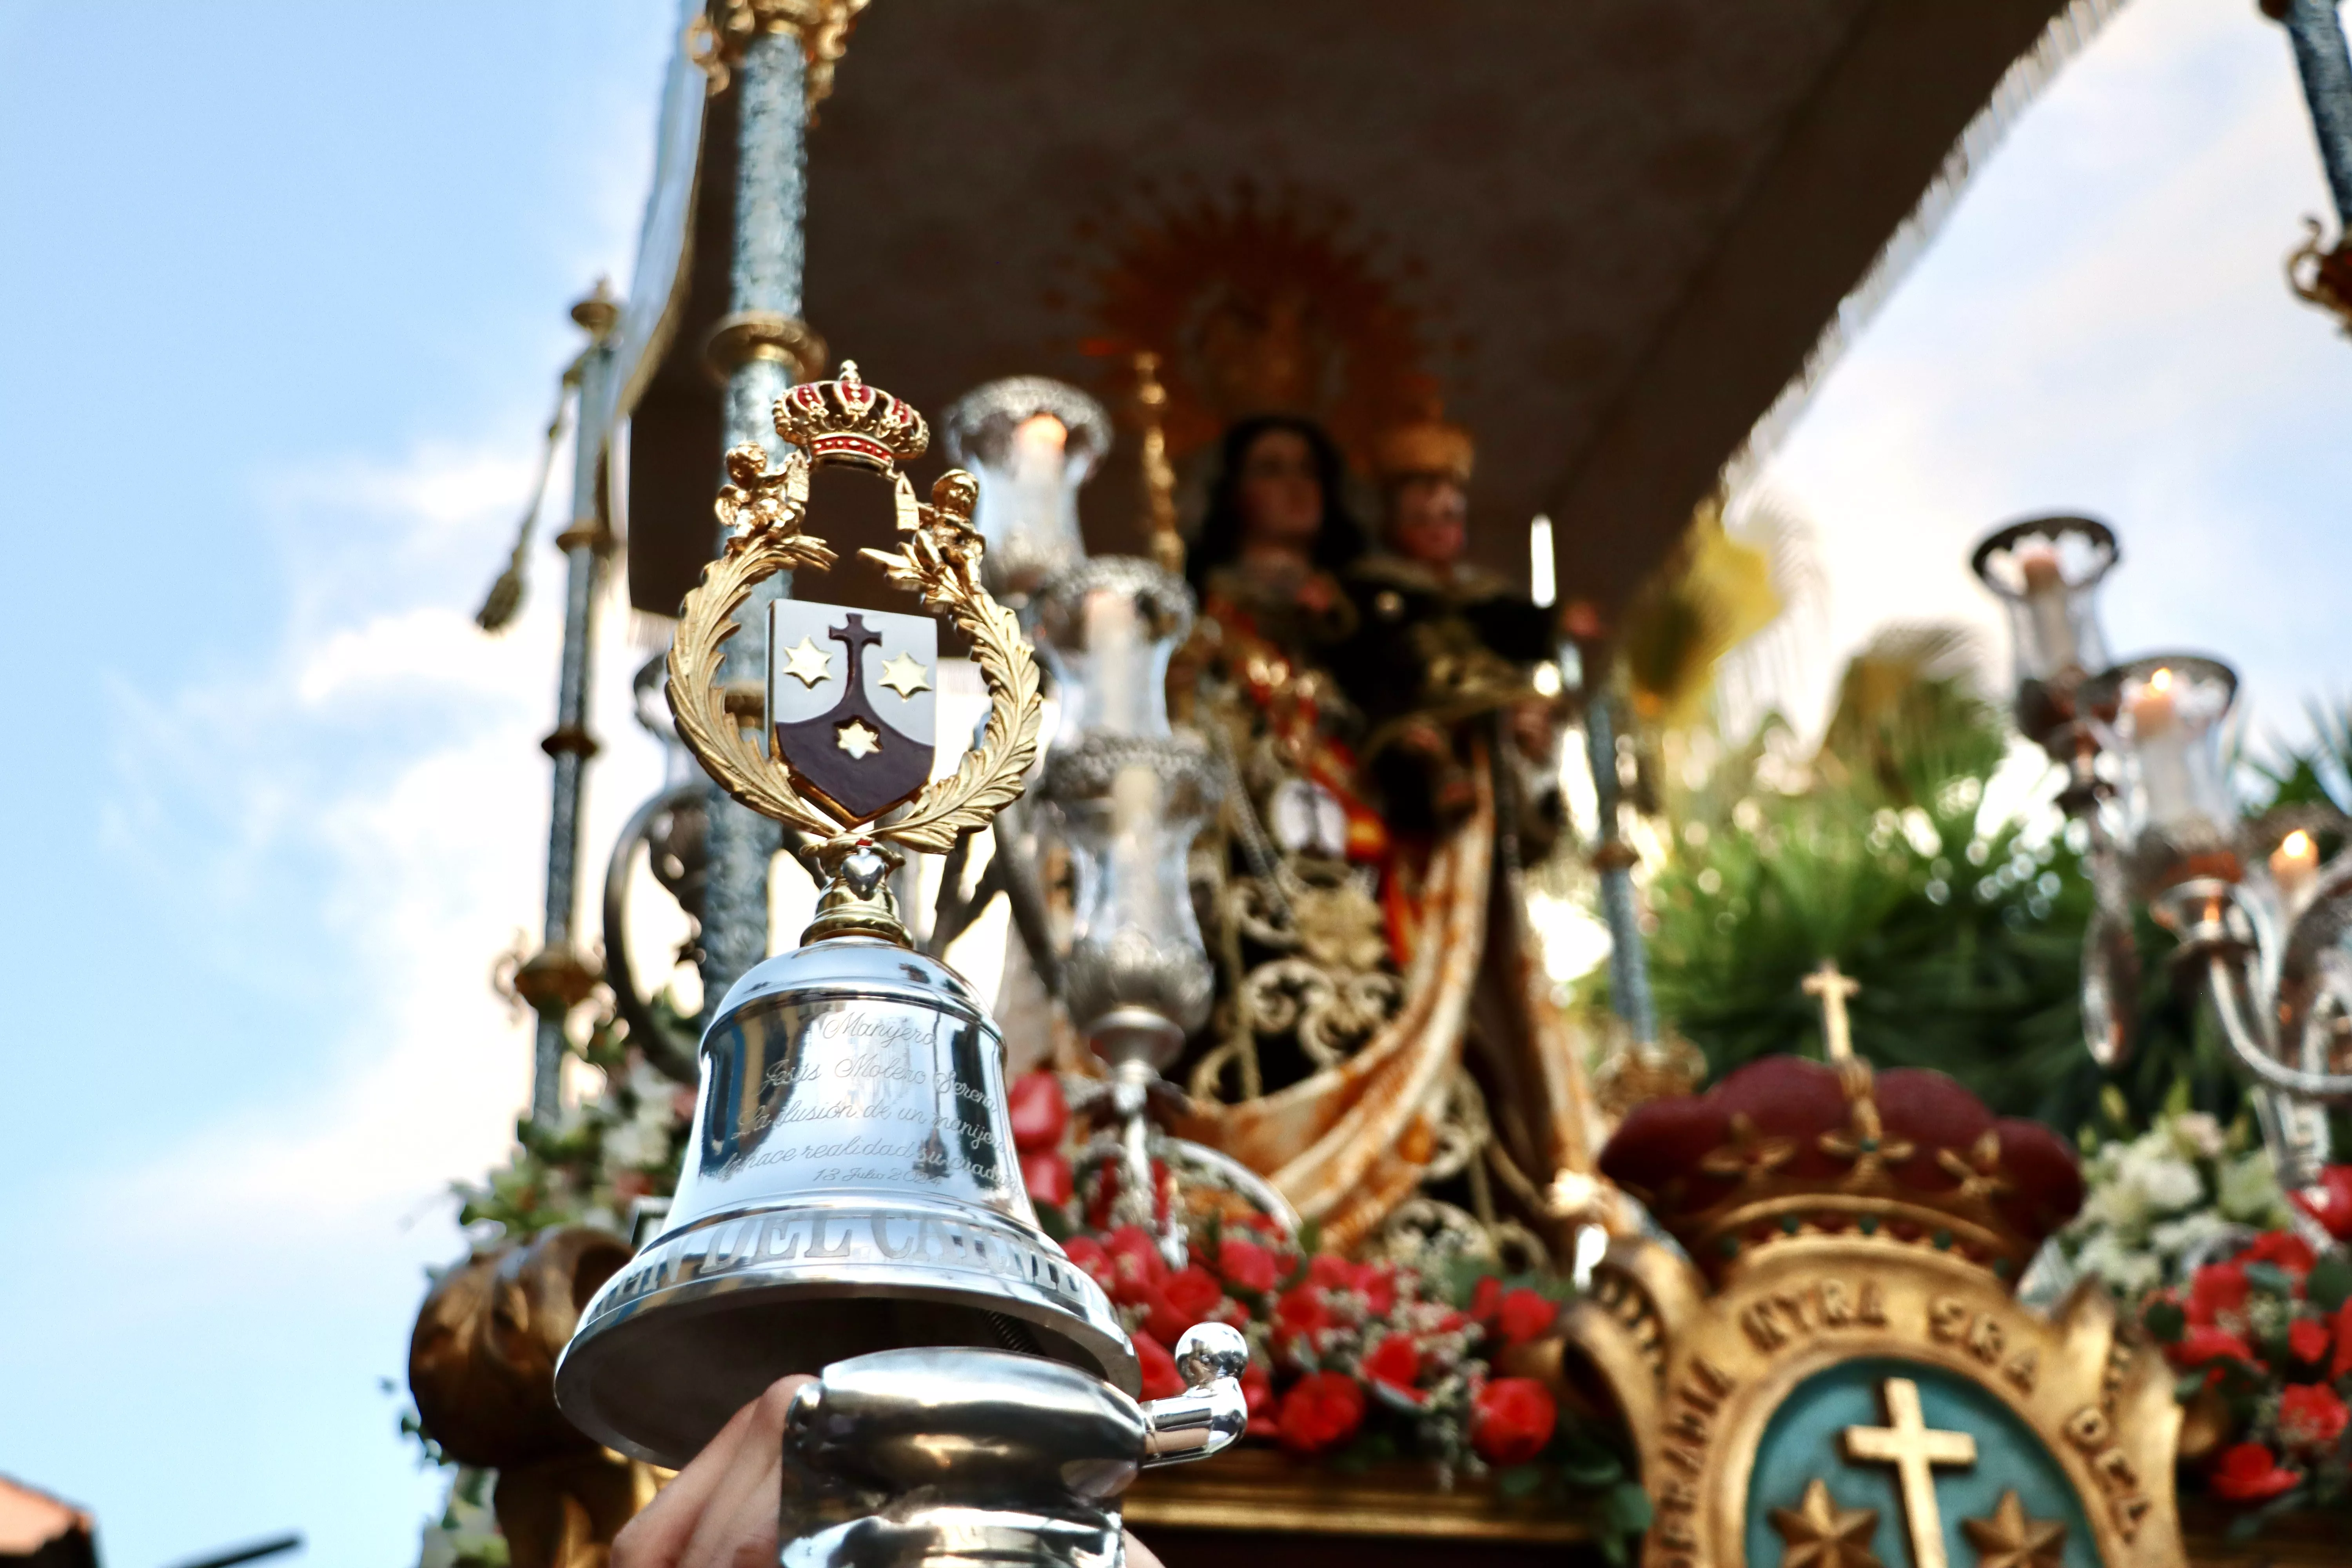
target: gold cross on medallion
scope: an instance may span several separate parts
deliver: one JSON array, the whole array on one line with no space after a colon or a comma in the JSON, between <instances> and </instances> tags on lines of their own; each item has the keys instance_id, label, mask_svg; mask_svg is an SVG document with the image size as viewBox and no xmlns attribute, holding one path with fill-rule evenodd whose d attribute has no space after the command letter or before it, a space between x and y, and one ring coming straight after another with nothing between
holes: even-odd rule
<instances>
[{"instance_id":1,"label":"gold cross on medallion","mask_svg":"<svg viewBox=\"0 0 2352 1568\"><path fill-rule=\"evenodd\" d=\"M1889 1425L1882 1427L1848 1426L1842 1433L1845 1456L1850 1462L1885 1463L1895 1467L1911 1544L1914 1568L1948 1568L1932 1468L1974 1465L1977 1456L1975 1439L1968 1433L1930 1429L1925 1425L1917 1385L1906 1378L1887 1378L1882 1390Z\"/></svg>"},{"instance_id":2,"label":"gold cross on medallion","mask_svg":"<svg viewBox=\"0 0 2352 1568\"><path fill-rule=\"evenodd\" d=\"M1853 1056L1846 1001L1861 990L1860 983L1843 974L1833 959L1823 958L1818 968L1804 979L1801 987L1805 994L1819 999L1822 1010L1824 1044L1827 1059L1833 1063L1852 1060Z\"/></svg>"}]
</instances>

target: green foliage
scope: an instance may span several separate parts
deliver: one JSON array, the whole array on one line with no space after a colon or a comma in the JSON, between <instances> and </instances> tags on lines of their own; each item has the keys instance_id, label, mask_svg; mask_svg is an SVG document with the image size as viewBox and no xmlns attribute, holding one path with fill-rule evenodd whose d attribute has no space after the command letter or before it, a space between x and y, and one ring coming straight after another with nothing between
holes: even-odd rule
<instances>
[{"instance_id":1,"label":"green foliage","mask_svg":"<svg viewBox=\"0 0 2352 1568\"><path fill-rule=\"evenodd\" d=\"M2082 932L2091 902L2078 852L2054 823L1979 823L1985 787L2008 752L2000 717L1957 676L1931 672L1942 639L1916 632L1853 661L1822 747L1794 790L1767 787L1768 763L1786 752L1786 729L1776 721L1669 806L1678 842L1650 889L1652 977L1662 1015L1706 1054L1713 1074L1790 1048L1821 1049L1821 1007L1801 983L1826 958L1862 985L1849 1005L1857 1048L1881 1066L1930 1066L1954 1074L2004 1112L2057 1117L2081 1113L2083 1054L2076 993Z\"/></svg>"},{"instance_id":2,"label":"green foliage","mask_svg":"<svg viewBox=\"0 0 2352 1568\"><path fill-rule=\"evenodd\" d=\"M1821 1053L1821 1006L1801 984L1825 957L1862 984L1848 1006L1857 1048L1879 1066L1922 1066L1951 1073L2003 1114L2030 1115L2063 1128L2092 1126L2104 1091L2118 1102L2117 1126L2147 1126L2174 1092L2227 1122L2239 1114L2244 1091L2214 1025L2166 964L2173 942L2141 913L2136 919L2142 973L2136 1055L2112 1076L2097 1069L2081 1043L2079 997L2084 932L2093 904L2079 829L2063 825L2053 806L1994 821L1983 808L1988 786L2018 744L2003 716L1974 689L1962 636L1930 626L1885 632L1848 666L1821 748L1799 760L1787 724L1771 717L1747 743L1700 769L1670 756L1652 771L1669 784L1657 801L1672 830L1668 857L1649 886L1651 975L1662 1018L1702 1050L1715 1077L1770 1053ZM2313 713L2313 742L2243 770L2266 788L2252 813L2292 805L2352 805L2352 707ZM1713 736L1682 742L1704 755Z\"/></svg>"},{"instance_id":3,"label":"green foliage","mask_svg":"<svg viewBox=\"0 0 2352 1568\"><path fill-rule=\"evenodd\" d=\"M634 1198L667 1194L675 1183L687 1121L682 1094L628 1045L625 1030L607 1020L595 1025L576 1054L605 1075L602 1092L571 1110L554 1126L541 1127L523 1118L516 1123L516 1147L506 1166L490 1172L480 1184L456 1184L461 1225L494 1226L506 1237L525 1237L561 1225L592 1221L617 1228L625 1225ZM666 994L655 1001L657 1009L668 1010Z\"/></svg>"}]
</instances>

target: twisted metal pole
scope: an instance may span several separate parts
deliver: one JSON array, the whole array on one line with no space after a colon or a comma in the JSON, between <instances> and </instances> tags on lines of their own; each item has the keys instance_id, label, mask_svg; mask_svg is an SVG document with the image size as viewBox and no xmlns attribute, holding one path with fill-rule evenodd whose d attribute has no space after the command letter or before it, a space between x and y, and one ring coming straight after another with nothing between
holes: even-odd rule
<instances>
[{"instance_id":1,"label":"twisted metal pole","mask_svg":"<svg viewBox=\"0 0 2352 1568\"><path fill-rule=\"evenodd\" d=\"M770 411L793 383L794 366L781 347L802 310L808 68L802 39L791 30L758 31L746 41L736 74L740 97L739 147L730 277L730 316L712 342L728 362L724 426L728 447L752 442L769 449L772 465L782 457ZM777 825L737 803L714 784L710 792L709 879L703 921L701 969L706 1017L714 1012L733 981L767 956L769 865L780 844ZM749 711L761 712L770 603L790 593L790 574L779 574L761 585L736 616L741 628L728 644L720 678Z\"/></svg>"},{"instance_id":2,"label":"twisted metal pole","mask_svg":"<svg viewBox=\"0 0 2352 1568\"><path fill-rule=\"evenodd\" d=\"M1635 857L1620 836L1618 822L1621 791L1611 701L1606 690L1595 685L1586 701L1586 737L1596 796L1598 828L1593 861L1599 875L1601 910L1611 935L1610 966L1612 1006L1641 1046L1657 1042L1658 1026L1631 870Z\"/></svg>"},{"instance_id":3,"label":"twisted metal pole","mask_svg":"<svg viewBox=\"0 0 2352 1568\"><path fill-rule=\"evenodd\" d=\"M2339 235L2352 229L2352 47L2348 47L2335 0L2263 0L2263 10L2282 24L2289 37L2326 179L2338 218Z\"/></svg>"},{"instance_id":4,"label":"twisted metal pole","mask_svg":"<svg viewBox=\"0 0 2352 1568\"><path fill-rule=\"evenodd\" d=\"M532 1122L548 1127L559 1117L565 1019L595 984L595 974L575 948L582 825L581 805L586 764L598 747L586 727L595 630L593 612L614 538L604 519L598 484L604 450L602 436L584 418L576 422L571 521L555 542L566 559L564 628L560 667L556 727L541 743L554 762L541 950L516 973L516 989L537 1012L530 1112ZM573 307L572 317L592 337L580 363L577 395L581 409L597 408L612 357L609 337L618 316L617 304L601 282L594 293Z\"/></svg>"}]
</instances>

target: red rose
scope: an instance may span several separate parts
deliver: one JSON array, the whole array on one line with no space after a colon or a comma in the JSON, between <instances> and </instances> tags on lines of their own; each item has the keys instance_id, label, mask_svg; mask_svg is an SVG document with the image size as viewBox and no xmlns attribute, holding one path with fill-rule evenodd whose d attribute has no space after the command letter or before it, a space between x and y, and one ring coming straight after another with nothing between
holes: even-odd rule
<instances>
[{"instance_id":1,"label":"red rose","mask_svg":"<svg viewBox=\"0 0 2352 1568\"><path fill-rule=\"evenodd\" d=\"M1308 1374L1293 1386L1283 1398L1277 1420L1277 1434L1284 1447L1296 1455L1311 1456L1337 1447L1352 1436L1360 1425L1365 1408L1365 1394L1353 1379L1334 1371Z\"/></svg>"},{"instance_id":2,"label":"red rose","mask_svg":"<svg viewBox=\"0 0 2352 1568\"><path fill-rule=\"evenodd\" d=\"M2309 1243L2292 1232L2281 1230L2266 1233L2257 1237L2237 1258L2240 1263L2264 1263L2273 1265L2290 1275L2299 1285L2316 1262L2316 1255Z\"/></svg>"},{"instance_id":3,"label":"red rose","mask_svg":"<svg viewBox=\"0 0 2352 1568\"><path fill-rule=\"evenodd\" d=\"M2298 1192L2289 1194L2292 1200L2323 1226L2338 1241L2352 1239L2352 1165L2340 1164L2325 1167L2315 1186L2308 1193Z\"/></svg>"},{"instance_id":4,"label":"red rose","mask_svg":"<svg viewBox=\"0 0 2352 1568\"><path fill-rule=\"evenodd\" d=\"M1276 1436L1276 1405L1270 1373L1263 1361L1254 1357L1245 1367L1239 1380L1247 1404L1248 1418L1247 1432L1251 1436L1266 1437Z\"/></svg>"},{"instance_id":5,"label":"red rose","mask_svg":"<svg viewBox=\"0 0 2352 1568\"><path fill-rule=\"evenodd\" d=\"M1062 1245L1064 1253L1070 1262L1083 1270L1107 1290L1116 1277L1111 1260L1100 1243L1091 1237L1080 1235L1073 1237Z\"/></svg>"},{"instance_id":6,"label":"red rose","mask_svg":"<svg viewBox=\"0 0 2352 1568\"><path fill-rule=\"evenodd\" d=\"M1309 1258L1307 1283L1318 1288L1335 1289L1351 1289L1355 1279L1356 1266L1345 1258L1332 1253L1318 1253Z\"/></svg>"},{"instance_id":7,"label":"red rose","mask_svg":"<svg viewBox=\"0 0 2352 1568\"><path fill-rule=\"evenodd\" d=\"M1060 1144L1068 1121L1068 1111L1056 1074L1040 1069L1017 1077L1008 1087L1011 1125L1016 1149L1024 1152L1054 1148Z\"/></svg>"},{"instance_id":8,"label":"red rose","mask_svg":"<svg viewBox=\"0 0 2352 1568\"><path fill-rule=\"evenodd\" d=\"M1226 1235L1220 1241L1216 1267L1225 1281L1238 1288L1262 1293L1273 1289L1278 1281L1279 1272L1275 1255L1268 1249L1239 1237Z\"/></svg>"},{"instance_id":9,"label":"red rose","mask_svg":"<svg viewBox=\"0 0 2352 1568\"><path fill-rule=\"evenodd\" d=\"M1189 1329L1207 1317L1223 1300L1223 1291L1217 1279L1205 1268L1194 1265L1169 1274L1149 1298L1146 1328L1167 1342L1173 1343Z\"/></svg>"},{"instance_id":10,"label":"red rose","mask_svg":"<svg viewBox=\"0 0 2352 1568\"><path fill-rule=\"evenodd\" d=\"M2317 1364L2326 1356L2332 1340L2326 1322L2317 1319L2299 1318L2290 1325L2288 1332L2289 1348L2297 1361Z\"/></svg>"},{"instance_id":11,"label":"red rose","mask_svg":"<svg viewBox=\"0 0 2352 1568\"><path fill-rule=\"evenodd\" d=\"M1549 1331L1559 1311L1555 1303L1531 1289L1520 1288L1510 1290L1502 1297L1496 1314L1496 1329L1507 1345L1515 1346L1531 1342Z\"/></svg>"},{"instance_id":12,"label":"red rose","mask_svg":"<svg viewBox=\"0 0 2352 1568\"><path fill-rule=\"evenodd\" d=\"M1366 1297L1369 1315L1375 1317L1384 1317L1394 1308L1396 1297L1395 1275L1391 1268L1383 1265L1362 1265L1358 1269L1350 1284Z\"/></svg>"},{"instance_id":13,"label":"red rose","mask_svg":"<svg viewBox=\"0 0 2352 1568\"><path fill-rule=\"evenodd\" d=\"M1121 1304L1149 1306L1151 1293L1169 1272L1154 1238L1139 1226L1126 1225L1110 1233L1104 1243L1114 1270L1114 1279L1108 1288L1114 1300Z\"/></svg>"},{"instance_id":14,"label":"red rose","mask_svg":"<svg viewBox=\"0 0 2352 1568\"><path fill-rule=\"evenodd\" d=\"M2252 1289L2241 1264L2234 1261L2204 1266L2194 1272L2185 1314L2189 1324L2218 1325L2237 1333L2245 1328L2244 1309Z\"/></svg>"},{"instance_id":15,"label":"red rose","mask_svg":"<svg viewBox=\"0 0 2352 1568\"><path fill-rule=\"evenodd\" d=\"M1024 1187L1033 1202L1060 1205L1067 1203L1073 1193L1073 1176L1069 1163L1056 1149L1021 1151L1019 1157Z\"/></svg>"},{"instance_id":16,"label":"red rose","mask_svg":"<svg viewBox=\"0 0 2352 1568\"><path fill-rule=\"evenodd\" d=\"M1491 1325L1498 1313L1504 1291L1500 1278L1489 1275L1481 1277L1475 1284L1469 1310L1471 1317L1483 1324Z\"/></svg>"},{"instance_id":17,"label":"red rose","mask_svg":"<svg viewBox=\"0 0 2352 1568\"><path fill-rule=\"evenodd\" d=\"M1186 1386L1177 1369L1171 1352L1147 1331L1138 1331L1131 1337L1139 1365L1141 1396L1147 1399L1169 1398L1184 1393Z\"/></svg>"},{"instance_id":18,"label":"red rose","mask_svg":"<svg viewBox=\"0 0 2352 1568\"><path fill-rule=\"evenodd\" d=\"M2258 1442L2242 1442L2225 1450L2208 1477L2215 1492L2230 1501L2251 1502L2272 1499L2297 1485L2301 1478L2295 1471L2279 1467L2270 1449Z\"/></svg>"},{"instance_id":19,"label":"red rose","mask_svg":"<svg viewBox=\"0 0 2352 1568\"><path fill-rule=\"evenodd\" d=\"M1474 1397L1471 1426L1473 1446L1482 1458L1497 1466L1514 1466L1532 1460L1544 1449L1554 1433L1558 1411L1550 1393L1537 1380L1521 1377L1502 1377L1487 1382Z\"/></svg>"},{"instance_id":20,"label":"red rose","mask_svg":"<svg viewBox=\"0 0 2352 1568\"><path fill-rule=\"evenodd\" d=\"M1409 1393L1412 1391L1421 1367L1421 1352L1409 1336L1391 1332L1382 1338L1377 1345L1360 1360L1361 1372L1365 1378Z\"/></svg>"},{"instance_id":21,"label":"red rose","mask_svg":"<svg viewBox=\"0 0 2352 1568\"><path fill-rule=\"evenodd\" d=\"M2200 1366L2219 1359L2230 1358L2252 1365L2256 1359L2251 1348L2237 1335L2211 1324L2199 1324L2189 1329L2180 1342L2168 1348L2168 1352L2176 1366L2186 1368Z\"/></svg>"},{"instance_id":22,"label":"red rose","mask_svg":"<svg viewBox=\"0 0 2352 1568\"><path fill-rule=\"evenodd\" d=\"M2331 1447L2344 1431L2352 1415L2342 1399L2331 1388L2317 1384L2292 1384L2282 1392L2277 1425L2284 1445L2290 1449L2318 1453Z\"/></svg>"},{"instance_id":23,"label":"red rose","mask_svg":"<svg viewBox=\"0 0 2352 1568\"><path fill-rule=\"evenodd\" d=\"M1332 1326L1332 1319L1318 1289L1310 1283L1285 1291L1276 1300L1275 1317L1277 1331L1286 1337L1312 1339Z\"/></svg>"}]
</instances>

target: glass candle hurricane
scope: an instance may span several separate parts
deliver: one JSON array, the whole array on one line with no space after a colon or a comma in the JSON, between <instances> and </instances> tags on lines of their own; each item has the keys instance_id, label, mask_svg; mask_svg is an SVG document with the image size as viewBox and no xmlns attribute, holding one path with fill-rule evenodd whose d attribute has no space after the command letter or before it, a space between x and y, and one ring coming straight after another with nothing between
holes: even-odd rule
<instances>
[{"instance_id":1,"label":"glass candle hurricane","mask_svg":"<svg viewBox=\"0 0 2352 1568\"><path fill-rule=\"evenodd\" d=\"M2183 653L2144 657L2111 670L2083 688L2083 699L2120 764L2125 843L2137 879L2151 890L2202 875L2235 882L2243 874L2237 833L2237 809L2221 753L2221 728L2236 696L2236 675L2226 665L2209 658Z\"/></svg>"},{"instance_id":2,"label":"glass candle hurricane","mask_svg":"<svg viewBox=\"0 0 2352 1568\"><path fill-rule=\"evenodd\" d=\"M1180 578L1150 562L1131 557L1097 557L1064 571L1037 595L1036 628L1041 651L1052 671L1060 707L1056 741L1098 734L1164 738L1171 733L1165 688L1172 652L1189 634L1194 616L1190 592Z\"/></svg>"},{"instance_id":3,"label":"glass candle hurricane","mask_svg":"<svg viewBox=\"0 0 2352 1568\"><path fill-rule=\"evenodd\" d=\"M2074 719L2073 691L2085 676L2106 668L2108 656L2095 610L2098 586L2120 556L2113 530L2095 520L2070 515L2024 519L2000 529L1979 543L1970 559L1973 571L2007 608L2011 626L2021 727L2041 742Z\"/></svg>"},{"instance_id":4,"label":"glass candle hurricane","mask_svg":"<svg viewBox=\"0 0 2352 1568\"><path fill-rule=\"evenodd\" d=\"M1076 495L1111 446L1111 425L1103 405L1078 389L1048 378L1024 375L985 384L957 401L941 416L940 426L950 460L972 471L981 481L973 524L987 544L982 570L992 593L1018 611L1049 577L1084 558Z\"/></svg>"}]
</instances>

